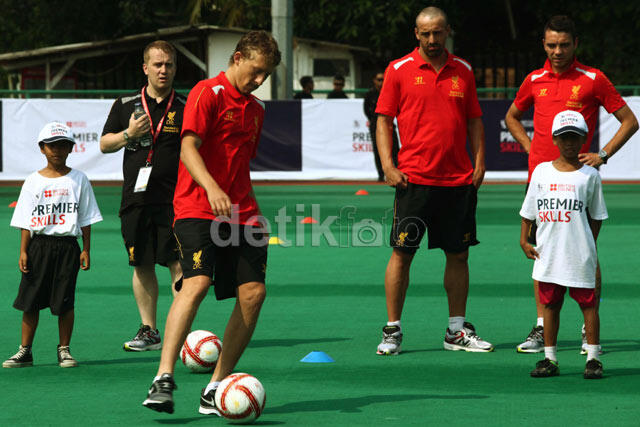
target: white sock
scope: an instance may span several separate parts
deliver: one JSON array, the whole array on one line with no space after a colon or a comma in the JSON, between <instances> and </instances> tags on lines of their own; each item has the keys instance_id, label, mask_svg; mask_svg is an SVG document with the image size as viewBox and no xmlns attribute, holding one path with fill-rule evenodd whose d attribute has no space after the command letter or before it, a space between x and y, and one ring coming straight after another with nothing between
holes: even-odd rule
<instances>
[{"instance_id":1,"label":"white sock","mask_svg":"<svg viewBox=\"0 0 640 427\"><path fill-rule=\"evenodd\" d=\"M159 375L157 376L155 376L153 382L154 382L160 379L162 377Z\"/></svg>"},{"instance_id":2,"label":"white sock","mask_svg":"<svg viewBox=\"0 0 640 427\"><path fill-rule=\"evenodd\" d=\"M537 321L536 327L543 327L543 317L539 317L538 316Z\"/></svg>"},{"instance_id":3,"label":"white sock","mask_svg":"<svg viewBox=\"0 0 640 427\"><path fill-rule=\"evenodd\" d=\"M599 357L600 345L594 345L588 344L586 345L587 355L587 361L592 360L592 359L599 360Z\"/></svg>"},{"instance_id":4,"label":"white sock","mask_svg":"<svg viewBox=\"0 0 640 427\"><path fill-rule=\"evenodd\" d=\"M391 322L387 322L387 326L399 326L397 327L401 328L401 321L399 320Z\"/></svg>"},{"instance_id":5,"label":"white sock","mask_svg":"<svg viewBox=\"0 0 640 427\"><path fill-rule=\"evenodd\" d=\"M220 382L221 381L214 381L216 382L211 382L207 385L205 389L204 394L206 394L213 389L217 388L219 386Z\"/></svg>"},{"instance_id":6,"label":"white sock","mask_svg":"<svg viewBox=\"0 0 640 427\"><path fill-rule=\"evenodd\" d=\"M545 358L547 358L551 360L552 361L557 362L557 357L556 352L557 354L557 346L551 346L549 347L545 346L544 349L545 354Z\"/></svg>"},{"instance_id":7,"label":"white sock","mask_svg":"<svg viewBox=\"0 0 640 427\"><path fill-rule=\"evenodd\" d=\"M452 332L456 332L462 330L465 319L465 317L463 316L455 316L453 317L449 317L449 330Z\"/></svg>"}]
</instances>

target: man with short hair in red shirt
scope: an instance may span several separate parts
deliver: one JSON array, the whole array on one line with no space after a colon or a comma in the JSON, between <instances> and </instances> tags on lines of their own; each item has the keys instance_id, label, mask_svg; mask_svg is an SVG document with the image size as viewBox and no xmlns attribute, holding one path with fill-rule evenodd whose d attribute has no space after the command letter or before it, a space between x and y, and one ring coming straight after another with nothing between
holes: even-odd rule
<instances>
[{"instance_id":1,"label":"man with short hair in red shirt","mask_svg":"<svg viewBox=\"0 0 640 427\"><path fill-rule=\"evenodd\" d=\"M265 31L251 31L240 39L230 60L228 69L214 78L199 82L191 91L185 107L178 178L174 198L175 221L174 230L178 243L184 278L182 287L176 296L168 314L160 363L157 375L143 405L157 411L173 413L172 391L176 388L172 375L179 351L190 329L198 308L207 293L215 273L214 288L217 299L236 298L236 303L224 333L222 349L210 382L201 392L199 413L220 415L214 399L218 383L232 372L252 336L265 295L265 280L268 240L262 232L260 211L251 185L249 163L255 156L263 122L265 104L251 94L265 81L281 60L277 42Z\"/></svg>"},{"instance_id":2,"label":"man with short hair in red shirt","mask_svg":"<svg viewBox=\"0 0 640 427\"><path fill-rule=\"evenodd\" d=\"M617 152L638 129L638 123L633 113L608 79L600 70L579 63L574 55L578 44L574 22L567 16L560 15L551 17L544 29L543 45L548 57L543 68L533 71L526 77L506 115L505 119L508 129L529 155L528 182L534 169L538 164L556 159L559 155L559 149L553 144L551 131L553 119L557 113L568 109L580 112L584 116L589 131L578 158L585 164L596 167L606 163L607 159ZM611 140L597 153L589 153L590 148L600 105L620 121L621 126ZM531 353L544 351L543 328L543 312L544 306L540 303L538 291L538 282L534 280L534 290L538 319L526 340L516 347L518 352ZM534 115L534 135L531 141L521 122L523 115L531 106L535 106ZM601 281L600 268L598 264L596 276L596 293L599 299ZM530 243L535 244L535 222L529 234ZM586 340L583 329L583 351L586 355Z\"/></svg>"},{"instance_id":3,"label":"man with short hair in red shirt","mask_svg":"<svg viewBox=\"0 0 640 427\"><path fill-rule=\"evenodd\" d=\"M467 62L449 53L443 46L450 31L445 12L433 6L420 11L416 19L415 34L420 46L404 57L391 62L387 69L376 110L379 115L377 125L378 148L387 183L396 188L391 245L393 249L386 271L385 282L388 322L383 328L383 338L377 350L378 355L399 354L403 336L400 320L408 286L410 266L424 233L428 231L428 248L442 248L446 257L444 283L449 305L449 327L445 330L444 349L486 352L494 350L492 344L479 338L472 324L465 319L469 282L468 247L477 244L475 216L478 189L484 177L484 131L473 71ZM392 157L392 133L394 116L397 120L402 145L398 157L398 168L394 165ZM468 134L473 161L473 165L465 149Z\"/></svg>"}]
</instances>

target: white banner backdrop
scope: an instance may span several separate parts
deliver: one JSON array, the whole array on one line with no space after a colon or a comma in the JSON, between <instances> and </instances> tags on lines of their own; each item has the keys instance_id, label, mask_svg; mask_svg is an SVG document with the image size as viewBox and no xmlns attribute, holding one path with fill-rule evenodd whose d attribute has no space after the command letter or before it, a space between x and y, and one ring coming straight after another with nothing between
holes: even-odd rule
<instances>
[{"instance_id":1,"label":"white banner backdrop","mask_svg":"<svg viewBox=\"0 0 640 427\"><path fill-rule=\"evenodd\" d=\"M56 120L71 126L76 142L74 150L68 157L67 164L82 171L92 180L122 180L122 163L123 151L106 155L100 152L99 141L103 127L114 100L29 99L2 99L2 172L0 172L0 180L23 180L29 174L46 166L46 160L37 143L37 137L40 130L46 123Z\"/></svg>"},{"instance_id":2,"label":"white banner backdrop","mask_svg":"<svg viewBox=\"0 0 640 427\"><path fill-rule=\"evenodd\" d=\"M362 99L311 99L302 101L302 172L252 172L251 177L255 179L283 179L304 180L327 179L346 180L377 179L372 145L370 139L367 119L364 113Z\"/></svg>"},{"instance_id":3,"label":"white banner backdrop","mask_svg":"<svg viewBox=\"0 0 640 427\"><path fill-rule=\"evenodd\" d=\"M600 172L603 179L616 180L640 180L640 132L636 132L624 146L608 161L606 165L601 166ZM600 108L599 118L600 146L603 147L608 143L615 134L619 128L620 124L614 115L607 113L604 108ZM634 113L637 119L640 120L640 97L636 96L634 97L625 97L625 100Z\"/></svg>"},{"instance_id":4,"label":"white banner backdrop","mask_svg":"<svg viewBox=\"0 0 640 427\"><path fill-rule=\"evenodd\" d=\"M78 142L68 161L69 165L86 173L90 180L122 180L122 151L105 155L99 151L99 138L113 100L34 99L30 100L2 99L2 168L0 180L23 180L30 173L43 167L46 161L36 142L39 130L48 122L58 120L70 125ZM305 180L328 179L345 180L376 179L377 175L374 164L372 148L361 99L334 100L315 99L302 101L302 154L303 170L295 172L251 172L252 179L278 180ZM604 180L640 180L640 131L600 170ZM601 109L600 114L600 142L603 146L611 139L620 126L614 116ZM486 180L526 180L526 172L509 172L487 171ZM640 97L625 97L636 116L640 118Z\"/></svg>"},{"instance_id":5,"label":"white banner backdrop","mask_svg":"<svg viewBox=\"0 0 640 427\"><path fill-rule=\"evenodd\" d=\"M352 99L330 100L319 99L304 101L302 111L302 138L303 144L302 157L303 171L310 174L317 174L326 178L347 179L377 179L377 173L375 167L373 149L367 125L368 121L363 112L363 99Z\"/></svg>"}]
</instances>

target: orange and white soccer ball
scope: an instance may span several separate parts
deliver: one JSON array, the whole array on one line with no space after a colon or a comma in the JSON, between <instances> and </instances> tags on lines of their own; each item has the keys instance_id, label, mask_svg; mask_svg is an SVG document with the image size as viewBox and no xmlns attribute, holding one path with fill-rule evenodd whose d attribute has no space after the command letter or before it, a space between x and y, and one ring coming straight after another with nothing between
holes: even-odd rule
<instances>
[{"instance_id":1,"label":"orange and white soccer ball","mask_svg":"<svg viewBox=\"0 0 640 427\"><path fill-rule=\"evenodd\" d=\"M253 421L258 418L264 409L266 398L264 387L257 378L245 373L234 373L225 378L218 387L215 396L215 404L223 417L234 423L248 423Z\"/></svg>"},{"instance_id":2,"label":"orange and white soccer ball","mask_svg":"<svg viewBox=\"0 0 640 427\"><path fill-rule=\"evenodd\" d=\"M214 369L222 347L222 343L218 337L210 331L201 330L197 330L189 333L180 351L180 357L184 365L193 372L210 372Z\"/></svg>"}]
</instances>

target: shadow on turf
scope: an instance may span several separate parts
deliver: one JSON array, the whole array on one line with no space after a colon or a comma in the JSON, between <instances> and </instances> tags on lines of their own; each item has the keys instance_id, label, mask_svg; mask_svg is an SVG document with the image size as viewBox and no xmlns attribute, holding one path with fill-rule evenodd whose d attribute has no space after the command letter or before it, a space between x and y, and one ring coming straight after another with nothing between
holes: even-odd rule
<instances>
[{"instance_id":1,"label":"shadow on turf","mask_svg":"<svg viewBox=\"0 0 640 427\"><path fill-rule=\"evenodd\" d=\"M100 365L121 364L136 363L159 362L159 355L155 357L134 357L117 359L101 360L96 360L80 361L79 363L83 365Z\"/></svg>"},{"instance_id":2,"label":"shadow on turf","mask_svg":"<svg viewBox=\"0 0 640 427\"><path fill-rule=\"evenodd\" d=\"M456 400L479 399L486 399L490 397L486 395L447 395L419 394L397 395L390 394L388 395L372 395L352 398L326 399L294 402L276 407L267 408L264 413L270 415L275 414L305 412L340 411L338 412L356 413L361 412L361 408L374 404L381 403L387 403L417 400Z\"/></svg>"},{"instance_id":3,"label":"shadow on turf","mask_svg":"<svg viewBox=\"0 0 640 427\"><path fill-rule=\"evenodd\" d=\"M212 418L211 416L199 416L201 417L181 418L163 419L159 419L153 420L158 423L163 424L184 424L201 421L211 422ZM278 425L285 424L285 422L279 421L266 421L258 420L250 424L253 425Z\"/></svg>"},{"instance_id":4,"label":"shadow on turf","mask_svg":"<svg viewBox=\"0 0 640 427\"><path fill-rule=\"evenodd\" d=\"M435 347L433 348L420 349L408 350L404 350L404 348L400 354L400 355L413 353L430 352L439 352L443 351L442 347Z\"/></svg>"},{"instance_id":5,"label":"shadow on turf","mask_svg":"<svg viewBox=\"0 0 640 427\"><path fill-rule=\"evenodd\" d=\"M348 341L352 338L346 338L334 337L332 338L328 337L326 338L300 339L255 339L250 342L249 347L255 348L270 347L291 347L299 345L310 344L333 342Z\"/></svg>"},{"instance_id":6,"label":"shadow on turf","mask_svg":"<svg viewBox=\"0 0 640 427\"><path fill-rule=\"evenodd\" d=\"M146 357L114 359L106 360L88 360L78 359L78 364L80 368L84 366L94 366L92 365L101 366L115 364L142 363L155 362L157 363L159 360L159 354L158 357ZM54 363L38 363L37 366L34 362L34 366L49 367L53 367L58 366L58 362Z\"/></svg>"},{"instance_id":7,"label":"shadow on turf","mask_svg":"<svg viewBox=\"0 0 640 427\"><path fill-rule=\"evenodd\" d=\"M619 340L611 339L609 340L601 340L601 344L605 353L626 352L640 350L640 340ZM580 348L580 342L576 340L570 341L558 341L558 352L571 351L579 352ZM516 347L522 342L515 342L511 343L503 343L495 345L495 350L511 350L515 351Z\"/></svg>"},{"instance_id":8,"label":"shadow on turf","mask_svg":"<svg viewBox=\"0 0 640 427\"><path fill-rule=\"evenodd\" d=\"M607 369L606 365L605 364L604 371L605 378L609 377L626 376L639 376L640 374L640 369L634 368L630 369L622 368Z\"/></svg>"}]
</instances>

